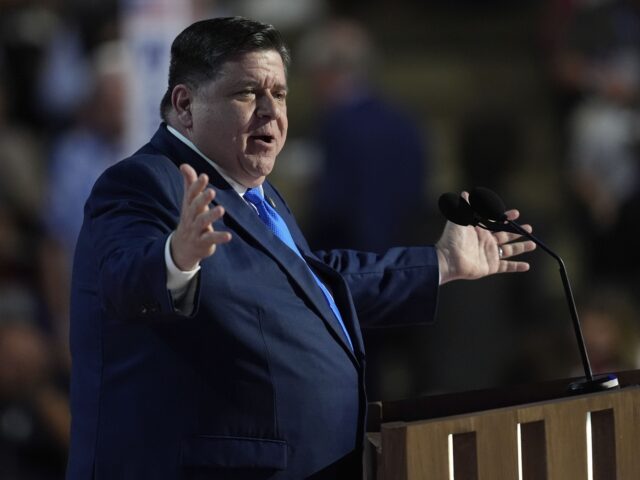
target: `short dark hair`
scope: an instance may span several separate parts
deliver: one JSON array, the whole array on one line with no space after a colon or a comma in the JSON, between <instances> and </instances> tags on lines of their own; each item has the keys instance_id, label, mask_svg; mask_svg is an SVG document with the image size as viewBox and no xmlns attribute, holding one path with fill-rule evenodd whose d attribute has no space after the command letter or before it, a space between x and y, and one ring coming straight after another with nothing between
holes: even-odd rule
<instances>
[{"instance_id":1,"label":"short dark hair","mask_svg":"<svg viewBox=\"0 0 640 480\"><path fill-rule=\"evenodd\" d=\"M286 71L290 63L290 52L278 30L271 25L236 16L237 17L223 17L199 21L189 26L176 37L171 46L171 56L168 81L168 88L161 102L160 109L161 116L165 121L171 105L171 95L175 86L182 83L194 88L216 78L225 63L247 53L266 50L275 50L280 54Z\"/></svg>"}]
</instances>

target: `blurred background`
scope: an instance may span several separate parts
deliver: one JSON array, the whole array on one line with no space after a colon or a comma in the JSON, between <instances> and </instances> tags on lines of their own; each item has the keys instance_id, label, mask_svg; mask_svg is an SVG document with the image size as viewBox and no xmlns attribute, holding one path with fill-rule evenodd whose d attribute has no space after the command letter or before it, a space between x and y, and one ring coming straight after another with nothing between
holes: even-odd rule
<instances>
[{"instance_id":1,"label":"blurred background","mask_svg":"<svg viewBox=\"0 0 640 480\"><path fill-rule=\"evenodd\" d=\"M536 233L566 260L595 373L637 368L640 364L638 295L640 258L636 223L640 217L640 0L350 0L0 0L0 479L62 479L68 441L68 317L70 268L84 202L96 178L106 167L132 153L147 140L159 124L158 104L166 86L169 46L175 35L195 19L241 14L277 25L293 50L293 65L289 73L289 139L271 179L284 194L315 248L341 247L381 251L393 245L435 244L445 222L436 209L439 194L484 186L499 192L509 207L517 207ZM528 256L533 268L529 273L447 285L441 289L437 321L430 325L366 330L369 399L384 400L550 380L581 375L581 365L556 263L540 250Z\"/></svg>"}]
</instances>

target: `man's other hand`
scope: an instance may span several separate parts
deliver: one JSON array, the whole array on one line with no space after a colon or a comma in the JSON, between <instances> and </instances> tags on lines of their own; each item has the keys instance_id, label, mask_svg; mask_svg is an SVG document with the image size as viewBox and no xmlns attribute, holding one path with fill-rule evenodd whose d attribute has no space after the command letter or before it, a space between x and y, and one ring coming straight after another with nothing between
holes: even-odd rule
<instances>
[{"instance_id":1,"label":"man's other hand","mask_svg":"<svg viewBox=\"0 0 640 480\"><path fill-rule=\"evenodd\" d=\"M440 284L459 279L475 279L498 273L520 272L529 271L529 263L511 260L516 256L536 249L535 243L529 240L522 240L520 235L503 232L493 233L479 227L457 225L451 222L447 222L442 235L436 245L440 270ZM516 209L505 212L509 220L516 220L520 215ZM533 228L529 225L522 226L530 234ZM463 192L463 197L468 199L468 193Z\"/></svg>"}]
</instances>

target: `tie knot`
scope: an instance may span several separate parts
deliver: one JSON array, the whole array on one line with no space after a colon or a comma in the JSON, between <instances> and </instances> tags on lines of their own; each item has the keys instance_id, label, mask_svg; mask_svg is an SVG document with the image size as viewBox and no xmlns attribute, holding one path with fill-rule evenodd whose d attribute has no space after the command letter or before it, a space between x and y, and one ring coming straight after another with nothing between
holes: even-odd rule
<instances>
[{"instance_id":1,"label":"tie knot","mask_svg":"<svg viewBox=\"0 0 640 480\"><path fill-rule=\"evenodd\" d=\"M259 189L257 188L250 188L245 192L244 197L247 200L253 204L257 206L263 203L264 199Z\"/></svg>"}]
</instances>

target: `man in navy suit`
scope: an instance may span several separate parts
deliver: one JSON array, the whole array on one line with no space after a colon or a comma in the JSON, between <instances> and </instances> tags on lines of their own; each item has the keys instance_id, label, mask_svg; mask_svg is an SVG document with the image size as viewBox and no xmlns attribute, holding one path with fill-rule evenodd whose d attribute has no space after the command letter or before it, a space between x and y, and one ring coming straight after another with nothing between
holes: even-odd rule
<instances>
[{"instance_id":1,"label":"man in navy suit","mask_svg":"<svg viewBox=\"0 0 640 480\"><path fill-rule=\"evenodd\" d=\"M478 278L492 273L528 270L528 265L509 258L534 247L530 242L514 241L516 237L448 224L436 247L397 248L380 255L351 251L311 252L284 200L266 180L287 137L286 101L289 54L278 32L271 26L240 18L222 18L194 23L177 37L172 47L168 90L161 107L163 122L149 144L102 174L88 199L74 263L71 324L72 374L72 440L67 479L249 479L358 478L366 407L363 379L365 361L360 326L429 321L433 318L439 284L458 278ZM406 318L405 311L422 311L421 318ZM372 209L385 192L372 192Z\"/></svg>"}]
</instances>

